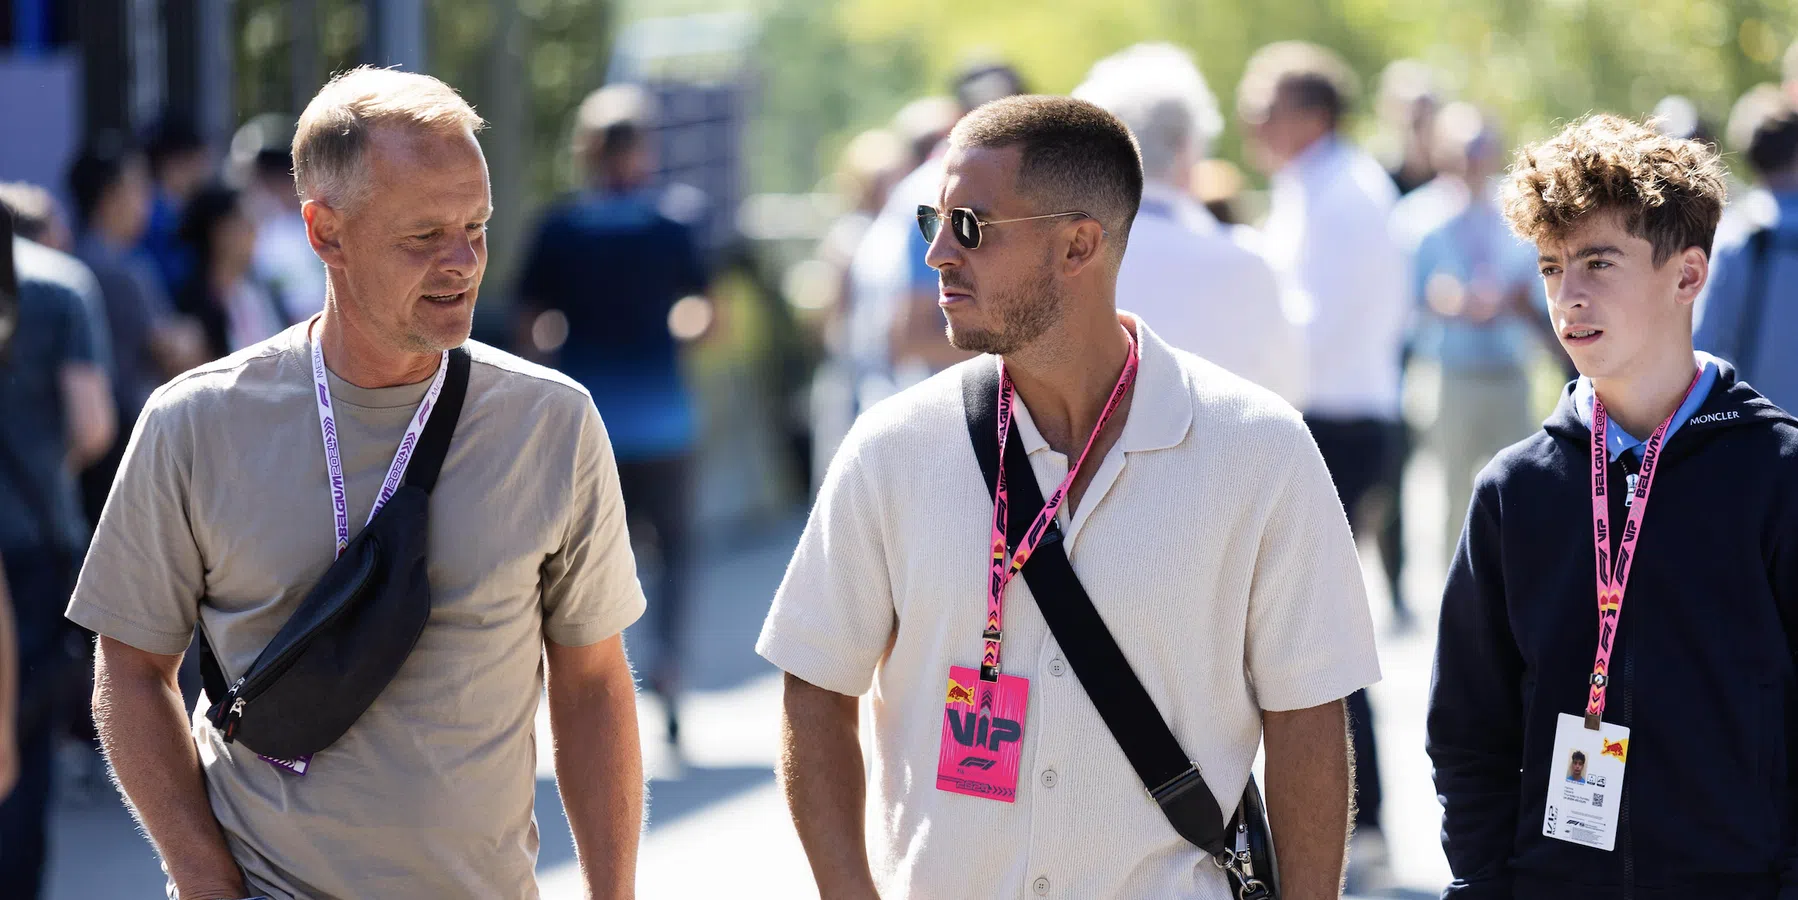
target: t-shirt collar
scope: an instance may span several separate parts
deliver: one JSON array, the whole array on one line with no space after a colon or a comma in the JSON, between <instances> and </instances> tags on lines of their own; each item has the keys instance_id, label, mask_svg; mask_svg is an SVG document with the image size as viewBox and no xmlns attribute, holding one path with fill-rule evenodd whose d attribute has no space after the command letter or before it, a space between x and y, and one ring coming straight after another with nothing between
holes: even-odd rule
<instances>
[{"instance_id":1,"label":"t-shirt collar","mask_svg":"<svg viewBox=\"0 0 1798 900\"><path fill-rule=\"evenodd\" d=\"M1676 411L1663 443L1670 441L1674 433L1702 406L1719 378L1719 359L1702 351L1695 351L1694 358L1700 369L1698 382L1683 403ZM1646 446L1647 437L1639 438L1628 433L1612 419L1607 426L1607 448L1610 460L1614 462L1626 451L1634 450L1639 451ZM1592 426L1594 391L1589 379L1582 375L1575 384L1573 399L1575 409L1581 423L1589 430Z\"/></svg>"}]
</instances>

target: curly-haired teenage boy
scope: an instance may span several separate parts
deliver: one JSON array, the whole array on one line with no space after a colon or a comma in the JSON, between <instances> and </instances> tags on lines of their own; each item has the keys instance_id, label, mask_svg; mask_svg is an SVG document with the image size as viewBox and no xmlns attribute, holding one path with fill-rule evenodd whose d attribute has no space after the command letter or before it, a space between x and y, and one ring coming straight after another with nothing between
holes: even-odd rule
<instances>
[{"instance_id":1,"label":"curly-haired teenage boy","mask_svg":"<svg viewBox=\"0 0 1798 900\"><path fill-rule=\"evenodd\" d=\"M1798 898L1792 743L1798 712L1790 631L1798 617L1798 422L1739 379L1729 362L1693 352L1692 307L1709 274L1709 256L1725 193L1723 171L1712 150L1619 118L1597 114L1521 151L1507 181L1505 209L1513 229L1536 246L1555 331L1581 373L1541 432L1503 452L1481 473L1445 592L1427 729L1436 785L1445 808L1443 840L1455 879L1443 896L1457 898L1700 900L1704 898ZM1583 781L1565 775L1574 753L1584 754Z\"/></svg>"}]
</instances>

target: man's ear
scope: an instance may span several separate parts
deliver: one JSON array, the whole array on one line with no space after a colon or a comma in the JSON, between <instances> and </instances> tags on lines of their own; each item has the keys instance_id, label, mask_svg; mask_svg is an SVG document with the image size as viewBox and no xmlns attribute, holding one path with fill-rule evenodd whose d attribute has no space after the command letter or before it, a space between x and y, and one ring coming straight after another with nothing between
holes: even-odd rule
<instances>
[{"instance_id":1,"label":"man's ear","mask_svg":"<svg viewBox=\"0 0 1798 900\"><path fill-rule=\"evenodd\" d=\"M1709 256L1703 249L1694 246L1686 248L1681 254L1672 261L1678 264L1679 270L1676 298L1682 304L1693 304L1708 281L1709 269Z\"/></svg>"},{"instance_id":2,"label":"man's ear","mask_svg":"<svg viewBox=\"0 0 1798 900\"><path fill-rule=\"evenodd\" d=\"M1096 219L1082 218L1064 233L1066 243L1061 265L1064 275L1071 277L1076 276L1098 261L1104 252L1107 240L1103 226Z\"/></svg>"},{"instance_id":3,"label":"man's ear","mask_svg":"<svg viewBox=\"0 0 1798 900\"><path fill-rule=\"evenodd\" d=\"M302 205L301 212L306 225L307 237L315 252L327 267L343 268L342 233L343 218L339 211L317 200L307 200Z\"/></svg>"}]
</instances>

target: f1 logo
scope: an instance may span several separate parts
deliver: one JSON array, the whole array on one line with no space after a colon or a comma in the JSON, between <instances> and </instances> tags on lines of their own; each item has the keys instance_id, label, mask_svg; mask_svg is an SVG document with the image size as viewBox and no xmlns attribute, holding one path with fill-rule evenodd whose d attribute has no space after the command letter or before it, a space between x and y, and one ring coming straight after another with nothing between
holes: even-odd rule
<instances>
[{"instance_id":1,"label":"f1 logo","mask_svg":"<svg viewBox=\"0 0 1798 900\"><path fill-rule=\"evenodd\" d=\"M996 760L988 758L970 755L961 760L956 766L964 768L971 767L978 768L984 771L989 771L997 764Z\"/></svg>"}]
</instances>

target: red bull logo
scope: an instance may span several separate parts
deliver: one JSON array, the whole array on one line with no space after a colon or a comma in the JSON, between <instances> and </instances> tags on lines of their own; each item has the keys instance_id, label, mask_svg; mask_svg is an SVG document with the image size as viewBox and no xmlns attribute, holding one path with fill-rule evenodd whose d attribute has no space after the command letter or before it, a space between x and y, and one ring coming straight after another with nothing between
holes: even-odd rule
<instances>
[{"instance_id":1,"label":"red bull logo","mask_svg":"<svg viewBox=\"0 0 1798 900\"><path fill-rule=\"evenodd\" d=\"M1603 741L1601 756L1612 756L1621 762L1626 760L1627 745L1628 739L1624 739L1617 741Z\"/></svg>"},{"instance_id":2,"label":"red bull logo","mask_svg":"<svg viewBox=\"0 0 1798 900\"><path fill-rule=\"evenodd\" d=\"M1614 591L1605 591L1599 595L1599 606L1601 613L1606 612L1615 612L1620 610L1622 598L1621 593Z\"/></svg>"},{"instance_id":3,"label":"red bull logo","mask_svg":"<svg viewBox=\"0 0 1798 900\"><path fill-rule=\"evenodd\" d=\"M976 699L972 690L950 678L948 685L946 700L947 705L959 703L972 707L976 706Z\"/></svg>"}]
</instances>

